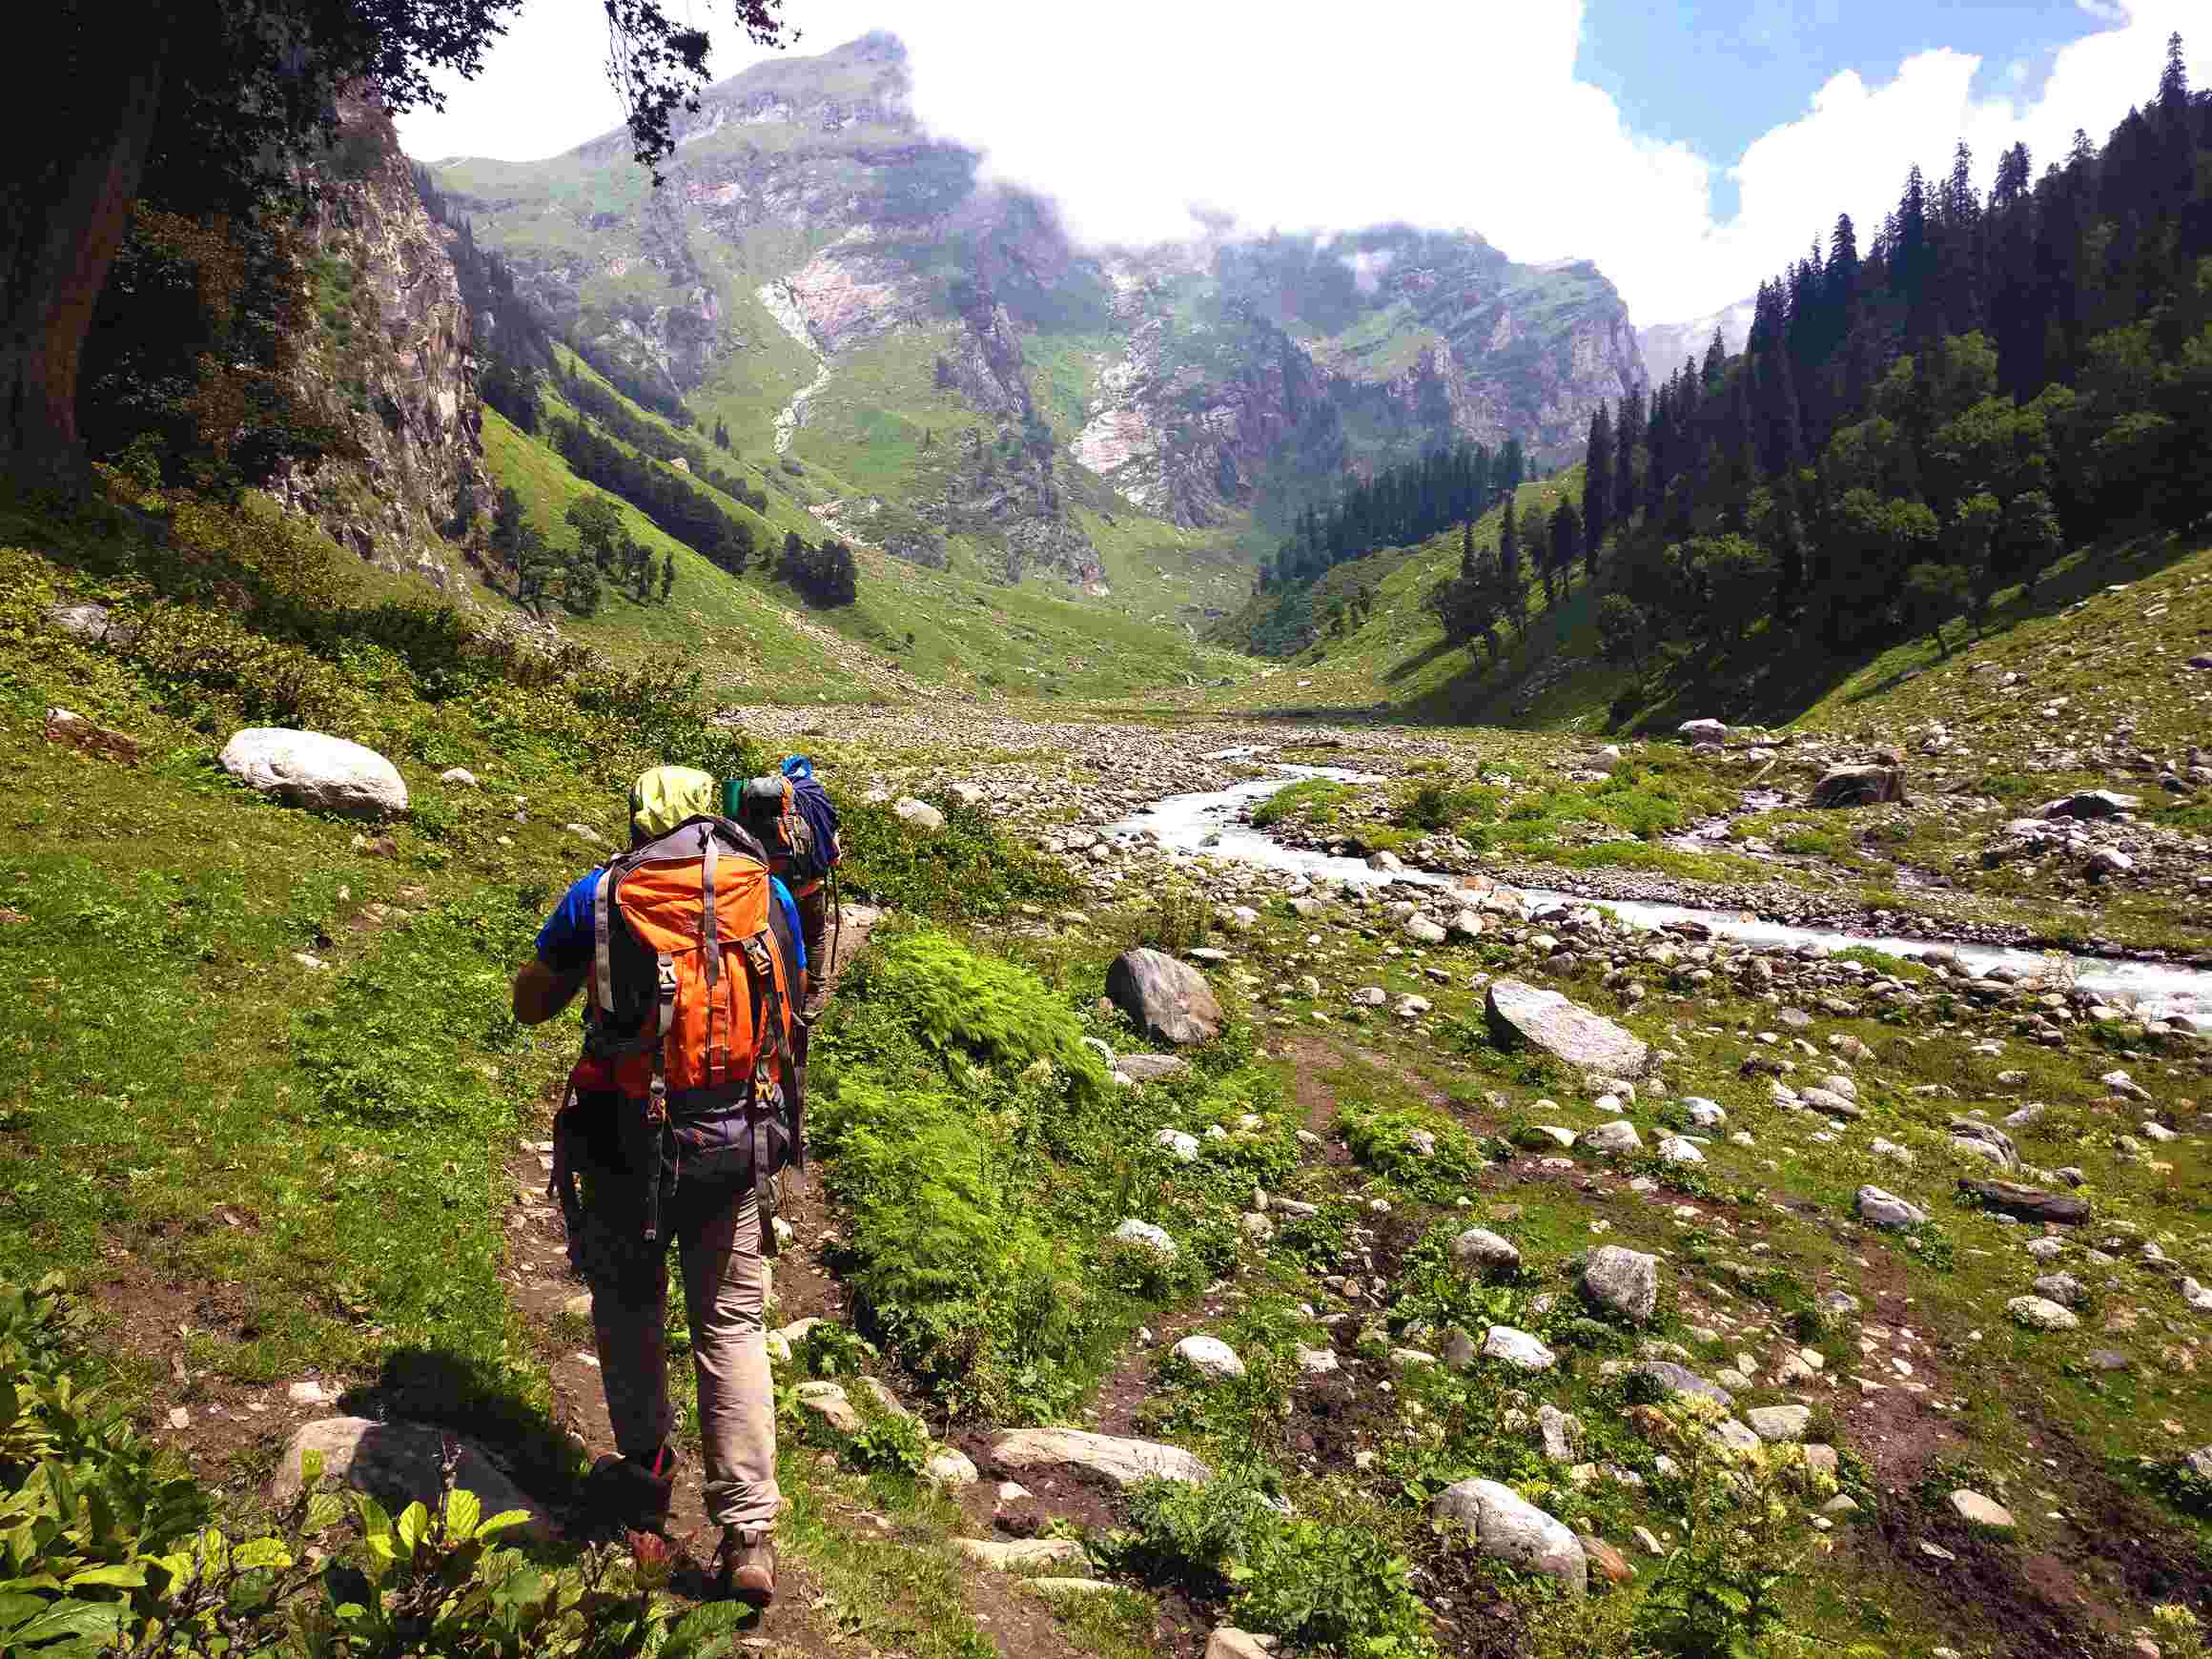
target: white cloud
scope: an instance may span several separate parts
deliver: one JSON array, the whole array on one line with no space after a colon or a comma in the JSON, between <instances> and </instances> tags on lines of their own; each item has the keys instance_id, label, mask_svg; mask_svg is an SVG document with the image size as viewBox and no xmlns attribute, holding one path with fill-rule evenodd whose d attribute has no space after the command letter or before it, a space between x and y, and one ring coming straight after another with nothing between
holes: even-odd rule
<instances>
[{"instance_id":1,"label":"white cloud","mask_svg":"<svg viewBox=\"0 0 2212 1659\"><path fill-rule=\"evenodd\" d=\"M1974 94L1977 57L1943 49L1917 53L1878 85L1845 71L1817 90L1803 116L1762 134L1727 170L1742 190L1738 214L1721 222L1710 212L1714 165L1689 149L1631 132L1608 94L1572 75L1584 12L1579 0L1498 7L1379 0L1351 22L1306 0L1128 0L1109 12L994 0L911 0L888 11L871 0L789 0L804 52L825 50L871 27L894 27L912 52L917 112L933 130L985 151L989 172L1055 195L1077 235L1096 241L1144 242L1192 234L1191 203L1215 204L1248 229L1346 229L1391 220L1475 230L1519 260L1590 257L1617 283L1640 324L1695 316L1743 297L1849 210L1869 236L1915 160L1934 176L1947 171L1955 139L1967 137L1985 184L2000 148L2024 137L2040 165L2060 155L2077 125L2099 139L2155 86L2166 36L2201 0L2079 0L2096 31L2061 49L2034 102ZM534 0L478 84L456 92L447 114L417 113L401 121L409 151L430 158L467 153L521 159L556 153L615 125L619 114L602 75L604 21L588 0ZM717 53L716 72L728 74L763 54L745 47ZM697 0L702 21L721 10L721 0Z\"/></svg>"}]
</instances>

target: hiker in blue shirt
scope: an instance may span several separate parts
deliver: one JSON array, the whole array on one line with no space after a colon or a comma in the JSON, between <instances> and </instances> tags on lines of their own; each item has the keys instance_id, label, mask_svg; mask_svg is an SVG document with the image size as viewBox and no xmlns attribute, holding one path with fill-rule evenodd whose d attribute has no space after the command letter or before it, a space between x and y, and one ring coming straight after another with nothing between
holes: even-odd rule
<instances>
[{"instance_id":1,"label":"hiker in blue shirt","mask_svg":"<svg viewBox=\"0 0 2212 1659\"><path fill-rule=\"evenodd\" d=\"M713 1573L723 1593L760 1608L773 1598L778 1508L773 1391L765 1343L766 1257L774 1253L775 1176L785 1163L803 1168L803 1100L792 1065L807 991L805 944L798 908L748 832L719 815L715 779L688 768L654 768L631 790L632 848L654 851L604 889L600 869L576 881L545 922L513 989L516 1019L533 1025L555 1016L589 980L595 987L586 1048L555 1127L554 1190L564 1211L571 1264L590 1287L595 1345L618 1454L598 1460L591 1482L599 1505L624 1526L666 1526L678 1457L670 1442L665 1323L667 1244L677 1245L697 1377L707 1509L724 1532ZM643 1004L624 999L642 984Z\"/></svg>"}]
</instances>

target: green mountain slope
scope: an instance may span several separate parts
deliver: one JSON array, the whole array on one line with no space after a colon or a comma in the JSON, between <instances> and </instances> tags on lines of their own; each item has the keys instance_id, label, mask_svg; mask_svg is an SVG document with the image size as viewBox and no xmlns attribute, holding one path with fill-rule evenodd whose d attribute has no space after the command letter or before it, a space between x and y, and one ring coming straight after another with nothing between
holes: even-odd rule
<instances>
[{"instance_id":1,"label":"green mountain slope","mask_svg":"<svg viewBox=\"0 0 2212 1659\"><path fill-rule=\"evenodd\" d=\"M1189 580L1167 573L1177 539L1198 540L1169 525L1098 522L1096 530L1131 592L1157 597L1150 618L1035 583L1009 586L959 571L927 569L858 543L859 600L819 610L773 574L775 551L789 531L819 542L830 532L807 502L815 492L807 481L767 472L766 509L757 511L696 479L690 481L753 533L756 552L747 574L736 578L658 529L645 514L576 476L549 444L486 409L482 459L491 486L515 488L528 522L563 554L576 547L576 533L563 518L572 502L594 496L615 501L625 528L660 559L673 553L679 576L669 601L638 602L610 586L594 615L551 612L563 633L624 657L645 649L674 649L701 661L716 692L732 702L912 697L938 686L970 693L1079 697L1116 696L1154 686L1243 676L1252 666L1234 652L1200 644L1176 613L1191 607ZM543 396L547 420L583 418L555 390ZM625 399L631 417L674 431ZM616 397L586 366L571 364ZM508 603L494 590L486 602Z\"/></svg>"},{"instance_id":2,"label":"green mountain slope","mask_svg":"<svg viewBox=\"0 0 2212 1659\"><path fill-rule=\"evenodd\" d=\"M861 540L997 579L1035 572L1133 613L1199 621L1241 597L1247 515L1277 514L1333 485L1343 466L1400 459L1446 440L1521 438L1539 458L1565 459L1596 401L1641 383L1641 362L1611 285L1590 266L1516 267L1478 237L1385 226L1331 241L1277 236L1103 253L1075 247L1039 198L978 180L976 154L932 137L911 114L904 48L877 33L821 55L765 63L710 90L686 125L664 189L646 190L619 133L539 163L443 160L432 172L454 215L513 264L520 290L540 316L642 399L687 410L748 460L806 481L808 503Z\"/></svg>"}]
</instances>

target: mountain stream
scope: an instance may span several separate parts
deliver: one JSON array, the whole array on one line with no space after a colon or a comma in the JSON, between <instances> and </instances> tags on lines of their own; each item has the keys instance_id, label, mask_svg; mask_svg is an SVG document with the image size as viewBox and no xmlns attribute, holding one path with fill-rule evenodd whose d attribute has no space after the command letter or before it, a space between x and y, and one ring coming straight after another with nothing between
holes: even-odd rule
<instances>
[{"instance_id":1,"label":"mountain stream","mask_svg":"<svg viewBox=\"0 0 2212 1659\"><path fill-rule=\"evenodd\" d=\"M1693 919L1716 936L1757 945L1862 947L1908 960L1937 952L1979 973L2001 966L2037 978L2062 962L2081 988L2109 996L2129 998L2146 1017L2175 1014L2212 1022L2212 973L2166 964L1799 927L1764 921L1746 912L1640 901L1595 899L1537 889L1518 889L1539 910L1547 904L1600 906L1631 926L1654 931L1670 922ZM1241 782L1223 790L1168 796L1104 829L1108 837L1124 838L1148 833L1171 850L1236 860L1321 881L1372 885L1402 883L1448 889L1457 877L1423 870L1383 871L1369 868L1362 860L1285 846L1243 820L1256 804L1297 781L1315 777L1362 784L1386 781L1374 775L1335 768L1289 766L1279 765L1281 776ZM1224 751L1208 759L1240 759L1237 751Z\"/></svg>"}]
</instances>

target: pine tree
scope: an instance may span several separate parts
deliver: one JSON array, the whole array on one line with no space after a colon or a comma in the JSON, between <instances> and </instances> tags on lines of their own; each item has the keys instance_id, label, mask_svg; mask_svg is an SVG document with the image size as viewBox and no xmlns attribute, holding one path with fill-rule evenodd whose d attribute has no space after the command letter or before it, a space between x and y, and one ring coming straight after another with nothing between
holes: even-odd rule
<instances>
[{"instance_id":1,"label":"pine tree","mask_svg":"<svg viewBox=\"0 0 2212 1659\"><path fill-rule=\"evenodd\" d=\"M1503 596L1511 595L1517 599L1522 587L1520 551L1515 517L1515 502L1509 495L1505 503L1498 548L1497 566L1502 608L1510 622L1518 614L1518 604L1506 604Z\"/></svg>"},{"instance_id":2,"label":"pine tree","mask_svg":"<svg viewBox=\"0 0 2212 1659\"><path fill-rule=\"evenodd\" d=\"M1586 474L1582 495L1581 517L1588 574L1593 580L1597 574L1601 547L1610 522L1615 490L1612 424L1608 405L1603 399L1591 415L1586 455Z\"/></svg>"},{"instance_id":3,"label":"pine tree","mask_svg":"<svg viewBox=\"0 0 2212 1659\"><path fill-rule=\"evenodd\" d=\"M677 572L672 551L668 551L665 556L660 574L661 599L664 604L668 603L676 579Z\"/></svg>"},{"instance_id":4,"label":"pine tree","mask_svg":"<svg viewBox=\"0 0 2212 1659\"><path fill-rule=\"evenodd\" d=\"M1463 579L1471 579L1475 573L1476 560L1476 551L1473 533L1473 522L1471 519L1463 523L1463 532L1460 566L1460 574Z\"/></svg>"}]
</instances>

